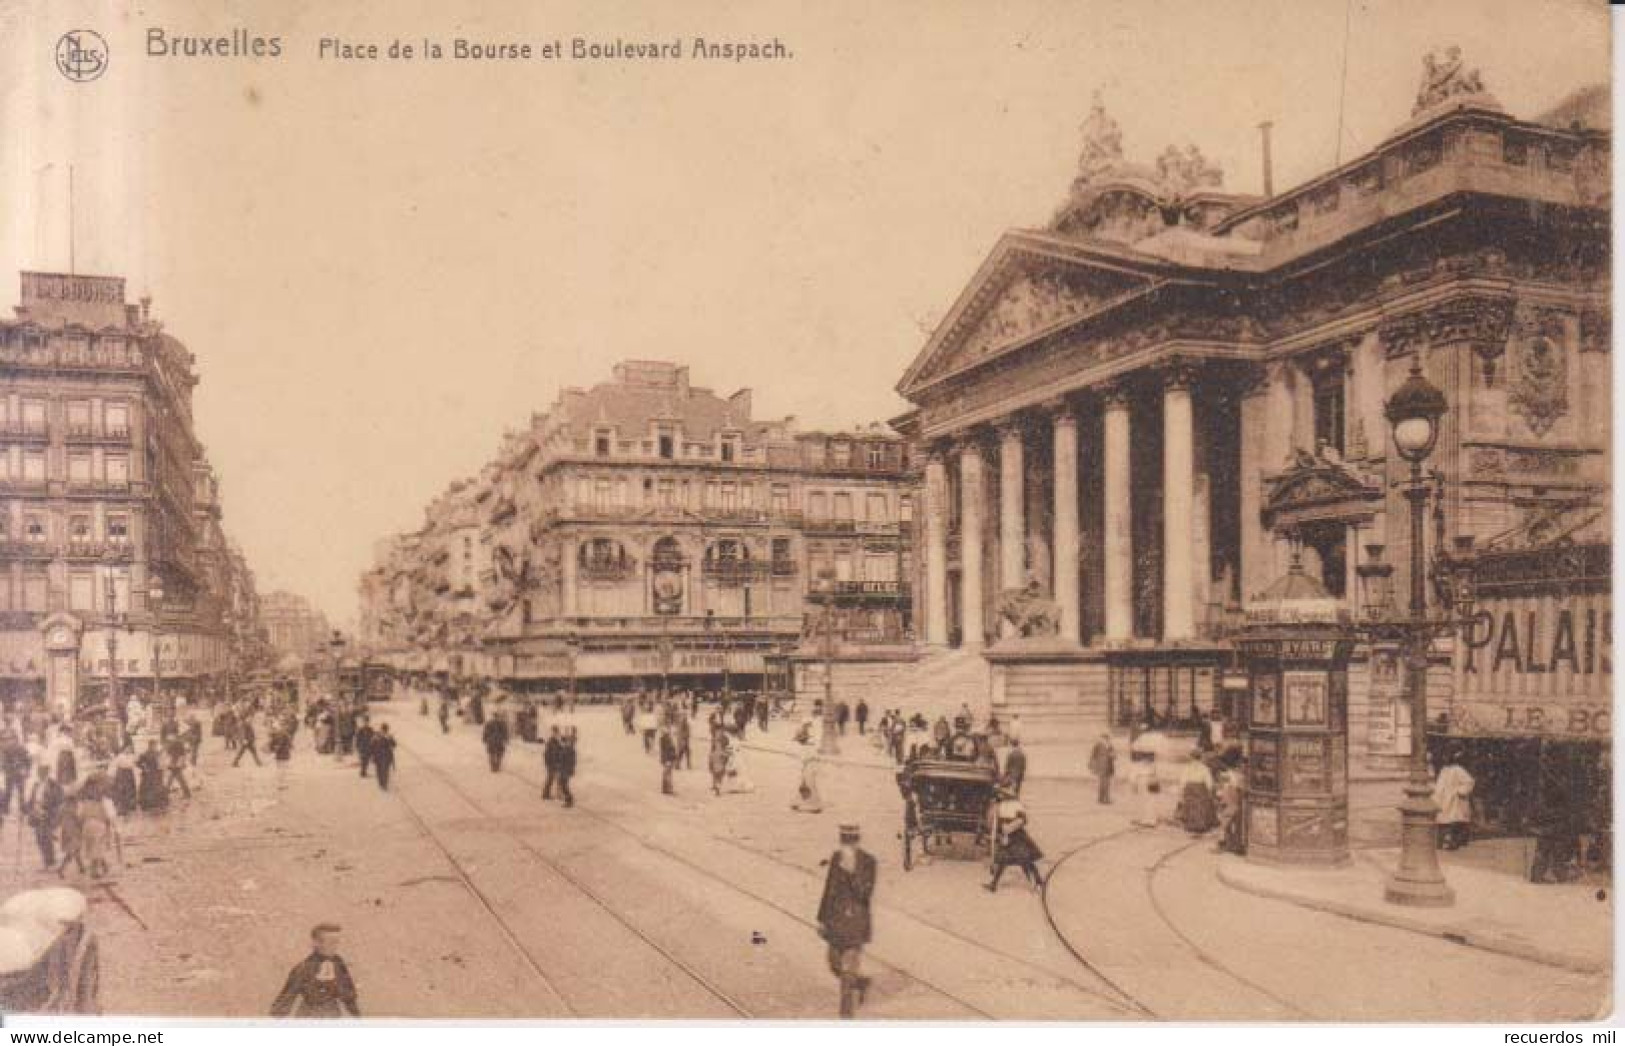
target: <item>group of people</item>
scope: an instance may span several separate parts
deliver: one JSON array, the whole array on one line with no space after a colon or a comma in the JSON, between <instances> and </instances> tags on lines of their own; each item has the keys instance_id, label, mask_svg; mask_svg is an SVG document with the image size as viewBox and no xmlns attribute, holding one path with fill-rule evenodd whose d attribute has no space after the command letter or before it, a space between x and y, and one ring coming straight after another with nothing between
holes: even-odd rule
<instances>
[{"instance_id":1,"label":"group of people","mask_svg":"<svg viewBox=\"0 0 1625 1046\"><path fill-rule=\"evenodd\" d=\"M547 802L556 798L567 808L574 806L574 798L571 783L576 774L578 735L573 716L574 701L557 694L553 700L554 722L549 725L545 739L539 736L539 711L537 701L522 699L511 713L508 693L494 693L478 685L461 694L454 686L442 685L434 696L436 701L436 718L444 733L450 733L452 720L460 718L480 727L481 741L491 773L501 773L509 747L517 740L542 743L545 777L541 798ZM420 700L420 714L428 715L431 694L426 691ZM487 711L487 699L496 709Z\"/></svg>"}]
</instances>

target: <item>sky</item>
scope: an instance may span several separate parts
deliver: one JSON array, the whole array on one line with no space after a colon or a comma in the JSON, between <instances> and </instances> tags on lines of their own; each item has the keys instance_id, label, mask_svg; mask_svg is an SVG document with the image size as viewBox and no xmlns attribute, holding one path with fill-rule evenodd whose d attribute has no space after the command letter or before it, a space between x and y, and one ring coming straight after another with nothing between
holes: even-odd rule
<instances>
[{"instance_id":1,"label":"sky","mask_svg":"<svg viewBox=\"0 0 1625 1046\"><path fill-rule=\"evenodd\" d=\"M616 360L653 357L687 363L698 386L753 389L758 416L796 415L806 427L849 427L902 412L894 385L1004 229L1045 224L1071 179L1093 91L1121 126L1127 157L1149 161L1169 144L1196 143L1240 193L1261 189L1258 122L1271 120L1277 191L1372 148L1409 117L1425 51L1455 43L1509 112L1529 117L1609 72L1607 7L1578 0L1247 0L778 2L231 2L0 0L0 186L0 306L16 269L68 270L90 273L120 275L197 357L196 427L221 478L228 526L267 589L293 589L342 622L354 618L356 582L382 536L421 525L423 505L453 479L474 472L563 387L605 381ZM489 42L781 38L793 57L772 63L318 61L321 37L379 44L461 38ZM150 57L147 33L218 35L239 27L283 42L278 60ZM92 83L70 83L50 62L57 37L73 28L95 28L110 44L108 73Z\"/></svg>"}]
</instances>

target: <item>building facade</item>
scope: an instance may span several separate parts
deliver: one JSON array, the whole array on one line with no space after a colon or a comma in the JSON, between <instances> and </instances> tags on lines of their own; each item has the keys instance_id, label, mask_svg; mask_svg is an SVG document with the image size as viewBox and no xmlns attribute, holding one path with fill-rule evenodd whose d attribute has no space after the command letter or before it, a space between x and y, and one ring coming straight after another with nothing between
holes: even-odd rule
<instances>
[{"instance_id":1,"label":"building facade","mask_svg":"<svg viewBox=\"0 0 1625 1046\"><path fill-rule=\"evenodd\" d=\"M421 532L394 540L363 581L363 620L374 621L381 640L391 620L417 652L405 656L409 667L454 673L460 668L534 689L622 690L665 683L714 690L787 686L788 664L826 621L849 657L868 649L906 650L913 636L912 591L915 479L906 442L881 427L850 433L801 432L792 419L755 420L748 389L726 397L690 384L686 366L634 360L616 366L612 379L589 389L568 389L523 433L509 435L493 463L431 506Z\"/></svg>"},{"instance_id":2,"label":"building facade","mask_svg":"<svg viewBox=\"0 0 1625 1046\"><path fill-rule=\"evenodd\" d=\"M273 654L279 661L300 662L326 653L332 636L331 626L326 616L310 604L304 597L285 591L271 591L260 598L260 618L267 642Z\"/></svg>"},{"instance_id":3,"label":"building facade","mask_svg":"<svg viewBox=\"0 0 1625 1046\"><path fill-rule=\"evenodd\" d=\"M192 426L192 392L197 383L194 356L150 315L148 303L127 304L122 278L24 272L15 319L0 322L0 564L0 697L8 706L43 701L65 713L117 683L125 693L186 693L221 684L246 637L257 631L253 575L224 534L217 481Z\"/></svg>"},{"instance_id":4,"label":"building facade","mask_svg":"<svg viewBox=\"0 0 1625 1046\"><path fill-rule=\"evenodd\" d=\"M1609 470L1608 119L1576 101L1544 120L1516 120L1470 75L1426 82L1410 119L1370 152L1270 199L1231 195L1195 147L1170 148L1152 165L1124 159L1119 128L1096 99L1072 189L1048 227L1006 232L898 385L917 410L904 423L925 451L923 638L982 651L992 664L994 708L1067 708L1082 721L1189 721L1223 701L1219 678L1233 659L1227 635L1243 604L1284 573L1294 555L1354 613L1377 597L1365 580L1392 569L1393 592L1405 592L1410 548L1401 462L1392 450L1383 402L1416 364L1451 402L1430 464L1444 493L1443 540L1461 548L1512 528L1531 515L1605 488ZM1400 705L1368 701L1375 669L1363 658L1354 675L1350 729L1373 758L1397 754ZM1019 591L1054 610L1055 635L1022 635ZM1440 665L1441 700L1448 696L1449 666Z\"/></svg>"}]
</instances>

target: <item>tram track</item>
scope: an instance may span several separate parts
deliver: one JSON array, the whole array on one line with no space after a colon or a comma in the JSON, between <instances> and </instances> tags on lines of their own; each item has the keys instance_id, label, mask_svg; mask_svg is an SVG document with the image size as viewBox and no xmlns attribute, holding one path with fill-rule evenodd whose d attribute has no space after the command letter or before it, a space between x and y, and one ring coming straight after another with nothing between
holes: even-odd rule
<instances>
[{"instance_id":1,"label":"tram track","mask_svg":"<svg viewBox=\"0 0 1625 1046\"><path fill-rule=\"evenodd\" d=\"M739 1017L750 1018L756 1015L720 986L645 932L563 865L516 834L510 839L534 861L586 898L682 974ZM412 751L415 762L432 773L469 808L483 818L491 819L496 816L462 787L450 773ZM425 833L434 836L420 814L402 797L403 802ZM442 841L434 837L437 846L446 853L467 883L467 875ZM529 956L510 927L502 920L505 934ZM555 986L553 992L573 1015L579 1015ZM546 976L532 959L532 964L546 981Z\"/></svg>"},{"instance_id":2,"label":"tram track","mask_svg":"<svg viewBox=\"0 0 1625 1046\"><path fill-rule=\"evenodd\" d=\"M1084 984L1021 956L1008 952L892 905L875 904L876 909L908 920L964 944L1052 979L1073 989L1129 1012L1138 1010L1089 985ZM761 902L815 930L816 923L770 899L744 889L684 856L647 840L641 834L612 818L597 811L581 810L586 816L630 837L641 845L680 863L711 880L722 883ZM706 832L707 837L717 843L815 879L819 873L795 862L741 843L734 839ZM977 1008L936 985L888 963L892 970L968 1008ZM541 783L523 773L508 771L518 779L539 789ZM990 1019L997 1019L993 1014L982 1013Z\"/></svg>"}]
</instances>

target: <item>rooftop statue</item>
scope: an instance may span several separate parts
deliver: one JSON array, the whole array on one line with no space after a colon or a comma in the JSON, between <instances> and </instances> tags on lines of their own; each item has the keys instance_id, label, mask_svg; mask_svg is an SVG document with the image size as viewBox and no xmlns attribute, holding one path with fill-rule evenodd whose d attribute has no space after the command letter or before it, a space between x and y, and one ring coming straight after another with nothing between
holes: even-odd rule
<instances>
[{"instance_id":1,"label":"rooftop statue","mask_svg":"<svg viewBox=\"0 0 1625 1046\"><path fill-rule=\"evenodd\" d=\"M1080 126L1082 146L1078 162L1078 173L1074 183L1074 188L1082 188L1121 164L1123 159L1121 128L1105 111L1100 94L1097 90L1093 93L1090 113Z\"/></svg>"},{"instance_id":2,"label":"rooftop statue","mask_svg":"<svg viewBox=\"0 0 1625 1046\"><path fill-rule=\"evenodd\" d=\"M1478 69L1464 69L1460 46L1451 46L1431 51L1423 57L1424 72L1412 114L1414 116L1444 103L1453 97L1484 94L1485 90Z\"/></svg>"},{"instance_id":3,"label":"rooftop statue","mask_svg":"<svg viewBox=\"0 0 1625 1046\"><path fill-rule=\"evenodd\" d=\"M1218 188L1223 182L1223 171L1218 167L1208 162L1196 145L1187 145L1183 150L1170 145L1156 161L1158 177L1167 195L1174 198L1182 197L1194 190L1202 188Z\"/></svg>"}]
</instances>

